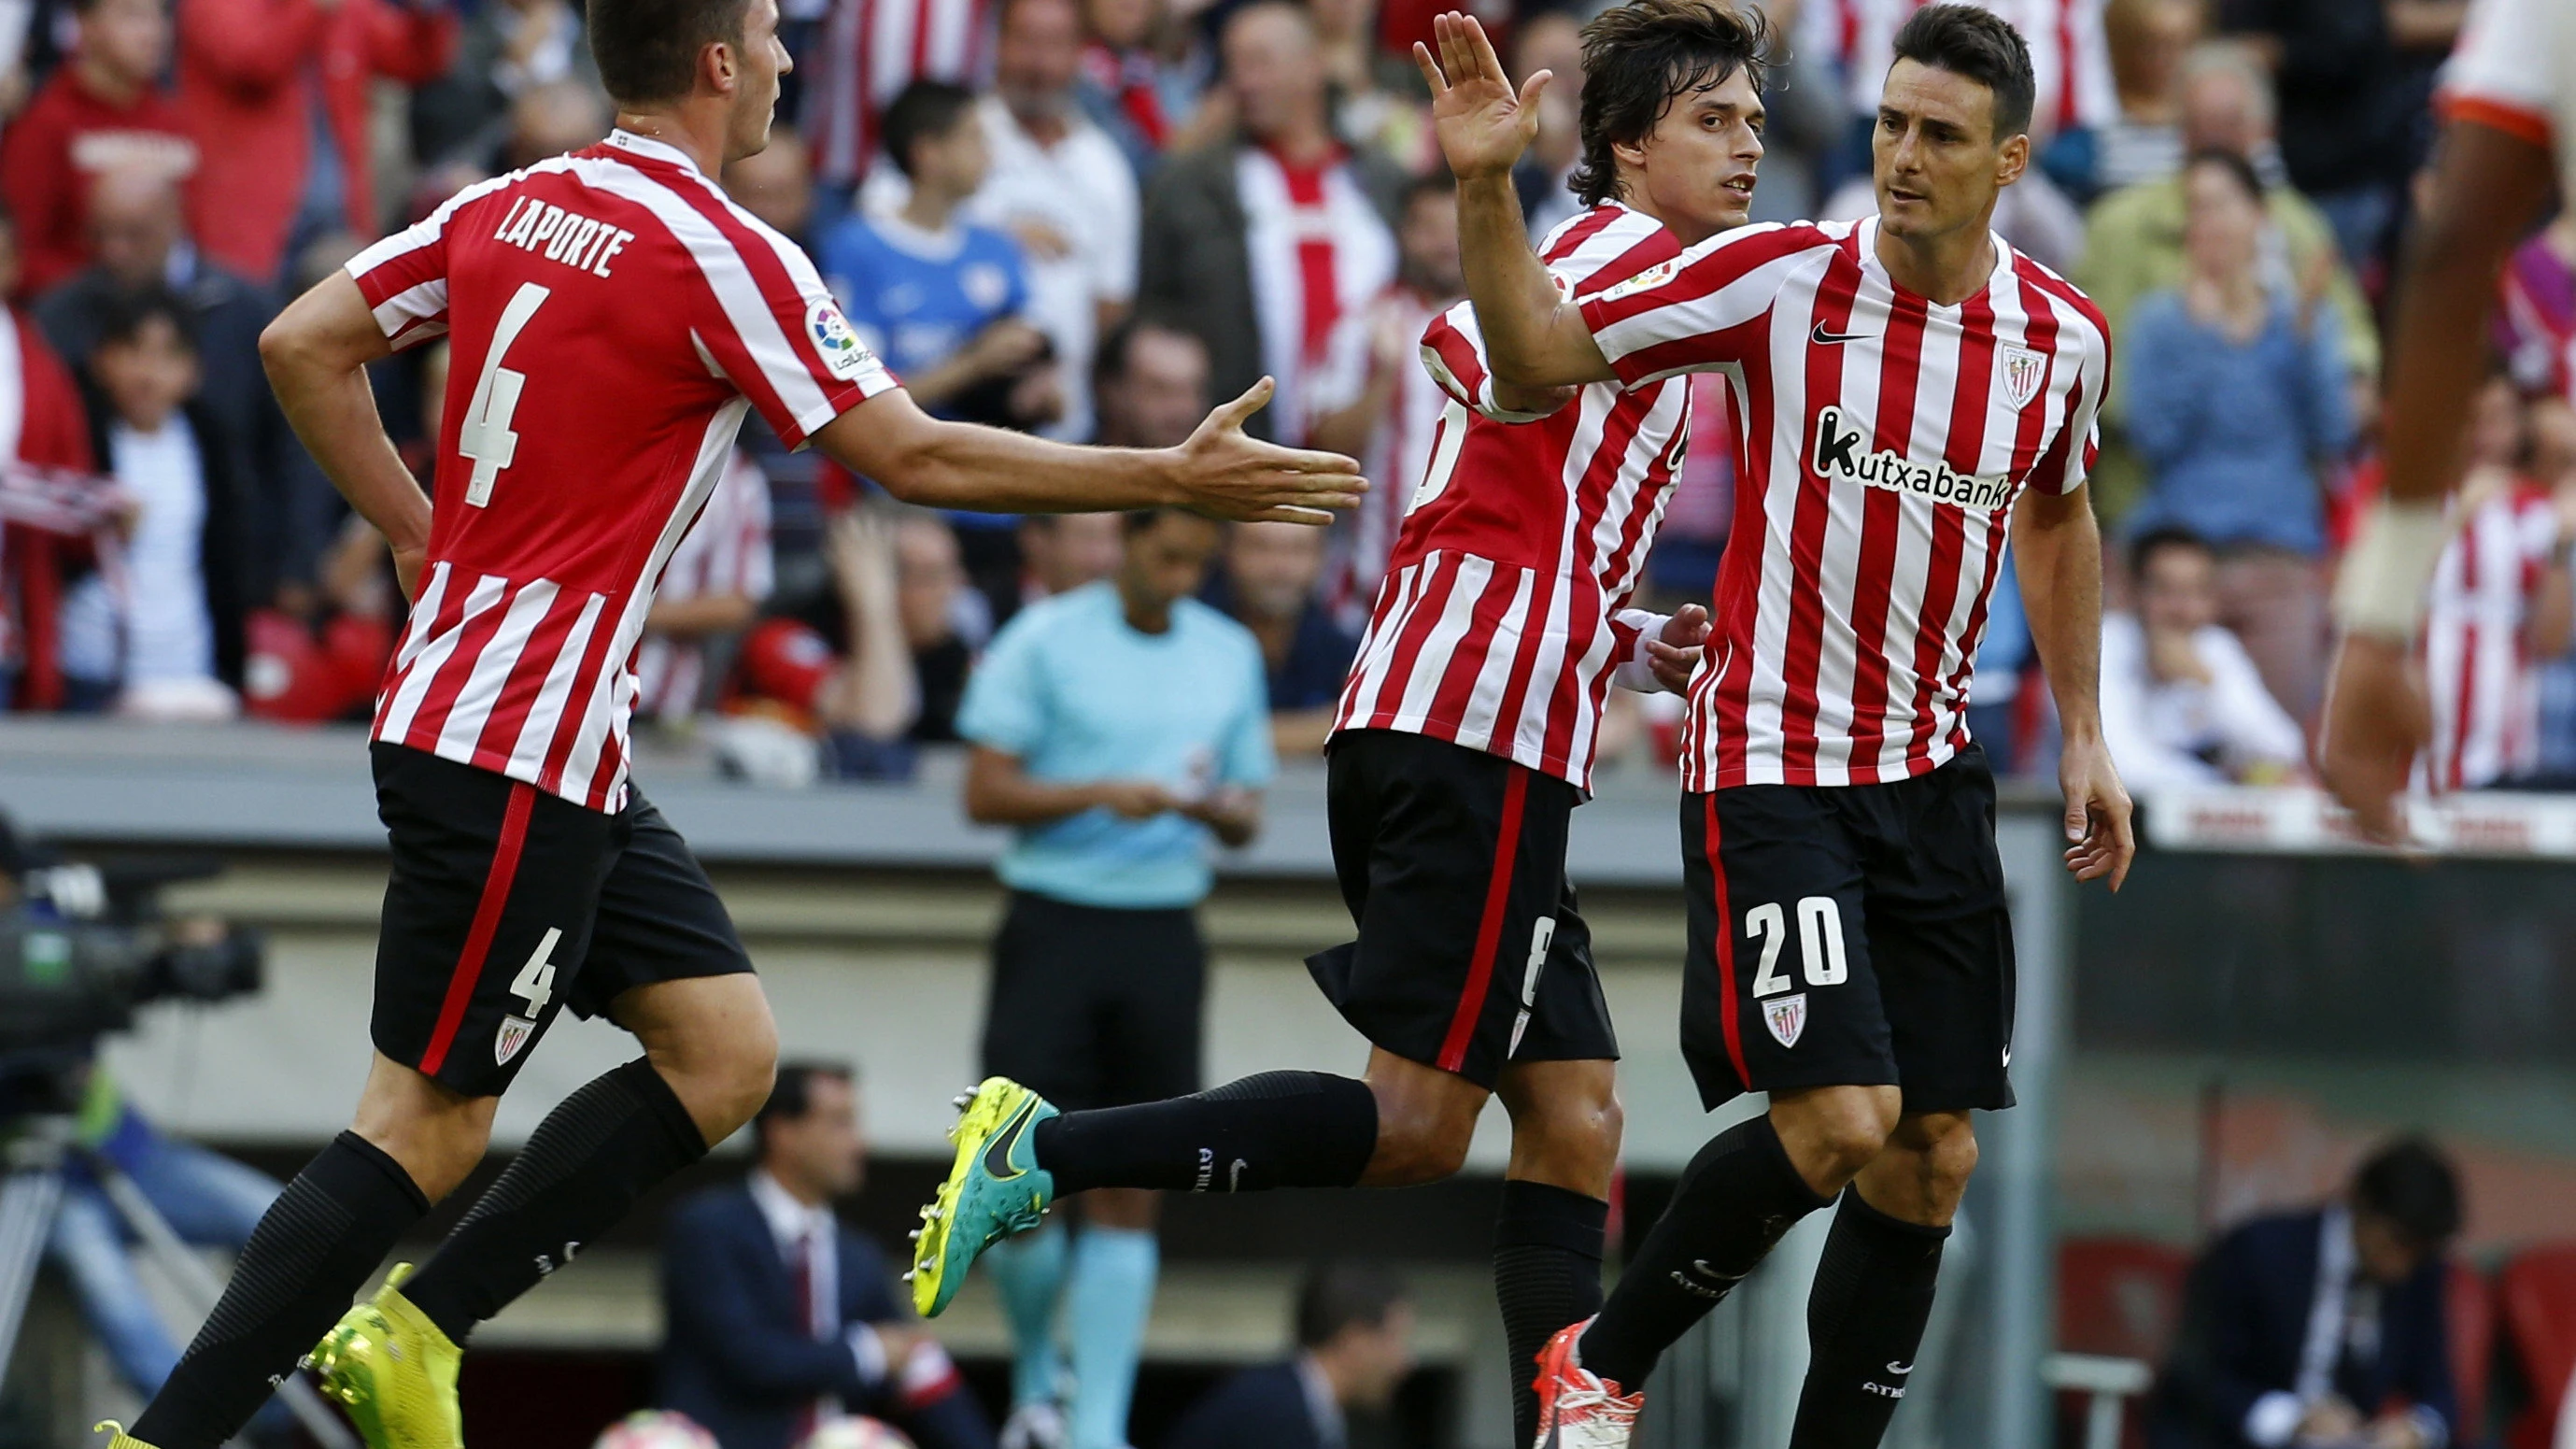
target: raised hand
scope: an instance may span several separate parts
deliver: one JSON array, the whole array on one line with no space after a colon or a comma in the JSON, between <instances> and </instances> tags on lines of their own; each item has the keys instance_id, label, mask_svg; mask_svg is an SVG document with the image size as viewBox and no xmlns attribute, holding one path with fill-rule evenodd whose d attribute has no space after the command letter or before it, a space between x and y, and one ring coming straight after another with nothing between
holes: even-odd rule
<instances>
[{"instance_id":1,"label":"raised hand","mask_svg":"<svg viewBox=\"0 0 2576 1449\"><path fill-rule=\"evenodd\" d=\"M1539 133L1540 119L1537 99L1553 73L1541 70L1528 77L1516 94L1494 49L1477 20L1453 11L1435 17L1435 37L1440 53L1417 41L1414 57L1431 90L1436 134L1452 173L1462 180L1507 174Z\"/></svg>"},{"instance_id":2,"label":"raised hand","mask_svg":"<svg viewBox=\"0 0 2576 1449\"><path fill-rule=\"evenodd\" d=\"M1330 524L1333 512L1354 508L1368 486L1355 460L1339 454L1283 447L1247 436L1242 424L1269 401L1275 390L1273 380L1265 376L1244 394L1212 411L1177 452L1180 484L1188 492L1187 508L1215 517L1243 521L1282 521L1313 525Z\"/></svg>"}]
</instances>

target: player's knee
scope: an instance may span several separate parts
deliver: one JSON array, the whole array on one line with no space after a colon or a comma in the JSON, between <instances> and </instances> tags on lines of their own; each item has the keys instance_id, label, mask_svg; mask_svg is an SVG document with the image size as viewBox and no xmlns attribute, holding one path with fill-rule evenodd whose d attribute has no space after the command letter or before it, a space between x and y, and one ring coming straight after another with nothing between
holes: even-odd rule
<instances>
[{"instance_id":1,"label":"player's knee","mask_svg":"<svg viewBox=\"0 0 2576 1449\"><path fill-rule=\"evenodd\" d=\"M1599 1183L1604 1189L1616 1165L1624 1128L1624 1112L1614 1089L1596 1093L1567 1093L1539 1101L1514 1101L1512 1167L1514 1176L1569 1185Z\"/></svg>"},{"instance_id":2,"label":"player's knee","mask_svg":"<svg viewBox=\"0 0 2576 1449\"><path fill-rule=\"evenodd\" d=\"M1918 1161L1918 1171L1928 1192L1937 1199L1955 1203L1963 1193L1977 1165L1981 1152L1970 1120L1965 1113L1940 1113L1906 1119L1895 1136L1895 1143Z\"/></svg>"},{"instance_id":3,"label":"player's knee","mask_svg":"<svg viewBox=\"0 0 2576 1449\"><path fill-rule=\"evenodd\" d=\"M1440 1113L1416 1113L1392 1117L1381 1112L1378 1144L1371 1158L1365 1181L1376 1186L1406 1186L1426 1184L1446 1179L1463 1168L1472 1136L1472 1118L1463 1129Z\"/></svg>"},{"instance_id":4,"label":"player's knee","mask_svg":"<svg viewBox=\"0 0 2576 1449\"><path fill-rule=\"evenodd\" d=\"M1784 1146L1810 1184L1839 1188L1875 1160L1888 1145L1897 1127L1902 1094L1894 1087L1837 1087L1804 1092L1791 1097L1775 1097L1771 1114Z\"/></svg>"}]
</instances>

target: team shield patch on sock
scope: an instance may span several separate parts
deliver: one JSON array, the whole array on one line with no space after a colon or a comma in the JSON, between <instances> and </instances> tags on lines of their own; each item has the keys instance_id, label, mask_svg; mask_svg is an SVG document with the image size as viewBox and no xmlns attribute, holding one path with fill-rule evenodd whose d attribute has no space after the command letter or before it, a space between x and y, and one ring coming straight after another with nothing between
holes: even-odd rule
<instances>
[{"instance_id":1,"label":"team shield patch on sock","mask_svg":"<svg viewBox=\"0 0 2576 1449\"><path fill-rule=\"evenodd\" d=\"M1800 991L1763 1002L1764 1021L1769 1032L1783 1048L1793 1048L1801 1037L1808 1020L1807 995Z\"/></svg>"}]
</instances>

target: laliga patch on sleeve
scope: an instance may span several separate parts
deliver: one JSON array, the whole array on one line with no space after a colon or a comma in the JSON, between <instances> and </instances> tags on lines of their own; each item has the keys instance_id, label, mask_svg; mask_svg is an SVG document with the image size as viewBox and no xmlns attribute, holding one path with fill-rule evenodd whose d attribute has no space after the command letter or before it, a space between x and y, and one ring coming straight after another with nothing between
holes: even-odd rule
<instances>
[{"instance_id":1,"label":"laliga patch on sleeve","mask_svg":"<svg viewBox=\"0 0 2576 1449\"><path fill-rule=\"evenodd\" d=\"M1649 267L1635 275L1596 294L1596 301L1614 301L1651 289L1671 280L1678 274L1681 264L1678 258L1668 258Z\"/></svg>"},{"instance_id":2,"label":"laliga patch on sleeve","mask_svg":"<svg viewBox=\"0 0 2576 1449\"><path fill-rule=\"evenodd\" d=\"M854 379L874 363L874 359L842 314L835 301L827 296L810 303L805 319L806 331L832 376L846 381Z\"/></svg>"}]
</instances>

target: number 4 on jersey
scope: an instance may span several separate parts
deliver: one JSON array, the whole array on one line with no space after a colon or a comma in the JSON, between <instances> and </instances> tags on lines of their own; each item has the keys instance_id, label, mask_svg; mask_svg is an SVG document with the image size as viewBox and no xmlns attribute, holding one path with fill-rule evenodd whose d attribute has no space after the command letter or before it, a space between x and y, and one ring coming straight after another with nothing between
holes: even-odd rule
<instances>
[{"instance_id":1,"label":"number 4 on jersey","mask_svg":"<svg viewBox=\"0 0 2576 1449\"><path fill-rule=\"evenodd\" d=\"M487 507L498 473L512 464L519 435L510 427L527 377L523 373L500 366L505 354L541 304L550 296L550 289L537 283L524 283L510 299L496 327L471 400L458 430L458 454L475 465L464 497L469 506Z\"/></svg>"}]
</instances>

